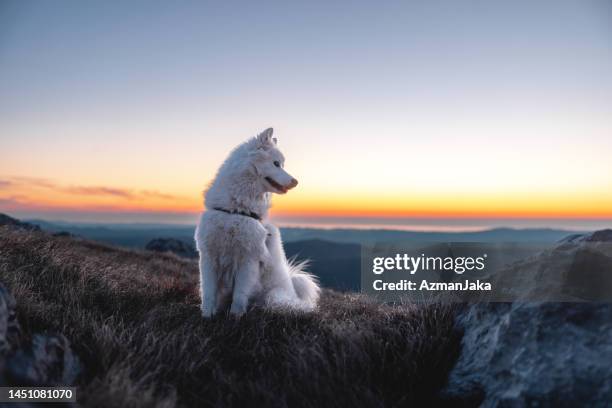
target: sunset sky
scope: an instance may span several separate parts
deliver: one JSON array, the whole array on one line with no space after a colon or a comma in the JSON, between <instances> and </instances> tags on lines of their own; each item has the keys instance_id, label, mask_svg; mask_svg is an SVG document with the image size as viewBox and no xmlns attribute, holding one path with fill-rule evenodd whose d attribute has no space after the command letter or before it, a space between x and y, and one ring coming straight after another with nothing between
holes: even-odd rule
<instances>
[{"instance_id":1,"label":"sunset sky","mask_svg":"<svg viewBox=\"0 0 612 408\"><path fill-rule=\"evenodd\" d=\"M0 1L0 211L19 217L70 221L191 222L202 208L202 192L229 151L237 144L272 125L286 158L286 169L300 181L298 188L274 200L273 215L286 224L363 219L368 223L408 220L425 225L467 219L538 219L538 225L561 225L564 218L612 225L612 82L612 3L608 1L446 1L376 2L134 2Z\"/></svg>"}]
</instances>

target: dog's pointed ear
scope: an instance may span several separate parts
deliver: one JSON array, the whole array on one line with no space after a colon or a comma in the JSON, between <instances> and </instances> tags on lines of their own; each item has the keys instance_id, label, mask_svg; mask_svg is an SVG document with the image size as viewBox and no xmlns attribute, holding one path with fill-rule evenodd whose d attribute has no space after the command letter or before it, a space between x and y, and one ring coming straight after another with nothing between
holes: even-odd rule
<instances>
[{"instance_id":1,"label":"dog's pointed ear","mask_svg":"<svg viewBox=\"0 0 612 408\"><path fill-rule=\"evenodd\" d=\"M277 139L272 137L273 133L273 128L268 128L258 135L257 138L258 143L259 147L264 148L275 146L277 142Z\"/></svg>"}]
</instances>

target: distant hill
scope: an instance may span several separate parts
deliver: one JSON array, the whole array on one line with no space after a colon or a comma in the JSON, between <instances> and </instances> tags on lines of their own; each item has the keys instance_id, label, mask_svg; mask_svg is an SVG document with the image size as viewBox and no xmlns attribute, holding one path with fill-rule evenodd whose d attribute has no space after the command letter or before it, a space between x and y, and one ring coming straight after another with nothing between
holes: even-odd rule
<instances>
[{"instance_id":1,"label":"distant hill","mask_svg":"<svg viewBox=\"0 0 612 408\"><path fill-rule=\"evenodd\" d=\"M90 239L101 242L132 248L144 248L151 240L162 237L173 238L188 243L193 244L195 226L148 224L86 224L55 222L51 222L40 220L30 220L29 222L40 227L44 230L52 232L68 232L74 235Z\"/></svg>"},{"instance_id":2,"label":"distant hill","mask_svg":"<svg viewBox=\"0 0 612 408\"><path fill-rule=\"evenodd\" d=\"M29 230L40 230L40 227L34 224L29 223L18 220L9 216L5 214L0 213L0 226L3 225L12 227L17 228Z\"/></svg>"},{"instance_id":3,"label":"distant hill","mask_svg":"<svg viewBox=\"0 0 612 408\"><path fill-rule=\"evenodd\" d=\"M532 242L551 243L556 242L573 233L582 233L556 229L523 229L501 228L475 232L427 232L394 230L338 229L290 228L281 228L283 241L287 243L296 241L315 240L323 240L333 242L358 244L380 242L418 242L422 243L445 242ZM161 237L173 238L189 243L193 243L195 226L181 225L147 224L86 224L44 221L40 220L28 220L29 223L40 226L44 230L55 232L63 231L91 239L123 246L138 248L144 248L147 243L153 239Z\"/></svg>"},{"instance_id":4,"label":"distant hill","mask_svg":"<svg viewBox=\"0 0 612 408\"><path fill-rule=\"evenodd\" d=\"M525 229L499 228L482 231L470 232L432 232L389 230L343 229L319 229L297 228L282 228L284 242L288 242L315 239L320 239L334 242L357 243L392 242L396 243L407 242L433 243L438 242L478 242L482 243L501 242L512 242L521 243L530 242L551 243L556 242L572 233L565 230L551 229Z\"/></svg>"}]
</instances>

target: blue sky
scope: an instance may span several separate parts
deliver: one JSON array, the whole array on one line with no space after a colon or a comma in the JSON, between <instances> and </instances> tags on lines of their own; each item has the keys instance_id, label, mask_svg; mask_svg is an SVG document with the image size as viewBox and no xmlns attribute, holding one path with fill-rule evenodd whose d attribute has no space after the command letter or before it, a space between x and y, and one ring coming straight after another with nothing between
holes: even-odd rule
<instances>
[{"instance_id":1,"label":"blue sky","mask_svg":"<svg viewBox=\"0 0 612 408\"><path fill-rule=\"evenodd\" d=\"M307 203L318 214L332 207L336 216L347 204L373 194L401 203L393 215L422 211L409 198L425 206L439 199L450 203L445 213L452 213L458 191L475 196L474 203L462 203L476 215L487 201L527 198L534 194L544 209L564 194L581 195L598 209L612 203L609 161L612 139L612 4L607 1L503 1L305 2L54 2L3 1L0 6L0 148L3 152L0 180L43 179L64 186L155 191L176 197L177 206L160 204L159 211L196 211L201 204L200 193L229 149L266 126L275 126L290 167L299 175L301 190L278 200L278 209L290 215L304 212ZM100 211L85 199L56 196L40 206L41 193L23 185L1 196L13 211L36 215L51 211ZM101 201L110 212L127 207L125 203ZM363 210L346 206L349 214ZM587 205L576 198L576 208ZM553 216L565 215L561 207Z\"/></svg>"}]
</instances>

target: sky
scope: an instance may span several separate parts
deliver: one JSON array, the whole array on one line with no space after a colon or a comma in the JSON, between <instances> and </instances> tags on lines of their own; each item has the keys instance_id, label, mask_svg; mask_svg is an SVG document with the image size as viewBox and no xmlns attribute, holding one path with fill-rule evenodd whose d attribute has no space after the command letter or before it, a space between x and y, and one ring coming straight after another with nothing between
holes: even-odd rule
<instances>
[{"instance_id":1,"label":"sky","mask_svg":"<svg viewBox=\"0 0 612 408\"><path fill-rule=\"evenodd\" d=\"M202 206L202 193L231 148L271 125L286 157L286 168L301 184L287 195L274 197L273 216L284 223L364 223L473 225L476 220L520 220L527 225L559 225L612 224L612 2L584 0L525 1L271 2L144 2L18 1L0 1L0 211L19 217L74 221L127 222L194 222Z\"/></svg>"}]
</instances>

